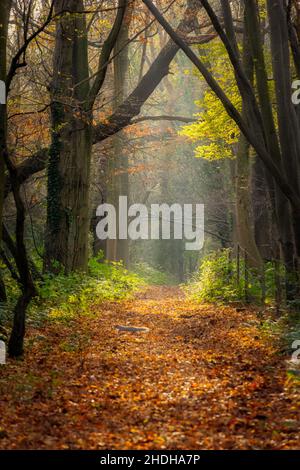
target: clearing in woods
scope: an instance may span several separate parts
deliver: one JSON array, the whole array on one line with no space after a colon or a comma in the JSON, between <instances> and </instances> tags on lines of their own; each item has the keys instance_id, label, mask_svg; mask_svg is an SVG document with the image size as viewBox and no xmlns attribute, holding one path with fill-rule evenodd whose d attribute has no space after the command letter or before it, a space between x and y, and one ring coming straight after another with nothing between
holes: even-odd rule
<instances>
[{"instance_id":1,"label":"clearing in woods","mask_svg":"<svg viewBox=\"0 0 300 470\"><path fill-rule=\"evenodd\" d=\"M24 361L10 361L0 370L0 448L35 449L297 449L300 441L299 424L300 418L296 392L287 380L285 362L259 328L259 322L253 310L238 312L235 308L192 303L185 299L177 288L155 287L139 295L133 300L95 305L91 315L83 316L68 324L49 323L38 329L28 328L27 351ZM116 330L115 325L148 327L150 332L132 332Z\"/></svg>"}]
</instances>

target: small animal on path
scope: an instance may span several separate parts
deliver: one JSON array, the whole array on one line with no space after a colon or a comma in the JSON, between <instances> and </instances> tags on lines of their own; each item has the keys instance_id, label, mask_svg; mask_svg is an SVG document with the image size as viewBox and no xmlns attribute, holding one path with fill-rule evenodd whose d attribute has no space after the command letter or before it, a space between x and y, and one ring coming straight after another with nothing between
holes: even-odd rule
<instances>
[{"instance_id":1,"label":"small animal on path","mask_svg":"<svg viewBox=\"0 0 300 470\"><path fill-rule=\"evenodd\" d=\"M131 332L148 332L150 331L149 328L145 327L126 326L122 325L116 325L115 327L118 331Z\"/></svg>"}]
</instances>

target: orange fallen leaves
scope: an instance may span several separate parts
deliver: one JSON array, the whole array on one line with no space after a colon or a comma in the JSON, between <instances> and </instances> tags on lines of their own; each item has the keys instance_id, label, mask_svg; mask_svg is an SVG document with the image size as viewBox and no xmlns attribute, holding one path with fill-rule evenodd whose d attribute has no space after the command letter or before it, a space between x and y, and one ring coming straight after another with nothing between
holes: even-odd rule
<instances>
[{"instance_id":1,"label":"orange fallen leaves","mask_svg":"<svg viewBox=\"0 0 300 470\"><path fill-rule=\"evenodd\" d=\"M286 374L284 362L270 342L259 331L255 314L250 310L239 314L234 308L195 304L179 296L179 290L170 288L153 288L131 301L94 305L92 315L78 319L67 326L57 323L47 324L39 330L29 329L27 339L27 353L24 361L10 361L0 372L0 448L5 449L251 449L297 449L300 441L300 420L299 393L286 388ZM119 332L113 327L117 324L145 326L151 329L147 334ZM71 344L73 332L90 338L83 351Z\"/></svg>"}]
</instances>

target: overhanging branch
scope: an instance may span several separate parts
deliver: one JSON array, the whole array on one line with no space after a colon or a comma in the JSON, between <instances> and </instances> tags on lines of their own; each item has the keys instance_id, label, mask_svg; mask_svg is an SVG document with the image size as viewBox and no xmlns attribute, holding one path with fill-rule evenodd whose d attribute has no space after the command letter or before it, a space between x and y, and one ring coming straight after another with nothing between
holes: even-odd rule
<instances>
[{"instance_id":1,"label":"overhanging branch","mask_svg":"<svg viewBox=\"0 0 300 470\"><path fill-rule=\"evenodd\" d=\"M168 73L170 64L180 48L171 39L160 52L138 85L127 98L106 121L94 126L94 132L93 143L96 144L115 134L126 127L132 125L135 117L139 115L141 108L159 84ZM30 176L45 169L47 162L49 149L45 148L40 150L22 163L18 168L18 174L21 184L25 182ZM193 31L193 24L192 19L194 15L191 8L187 8L184 17L177 28L178 34L182 34L186 35ZM200 38L203 44L209 42L214 36L209 33ZM8 177L5 186L5 195L7 196L11 189ZM189 117L188 119L181 122L194 122ZM141 121L145 119L141 115L141 118L136 118Z\"/></svg>"}]
</instances>

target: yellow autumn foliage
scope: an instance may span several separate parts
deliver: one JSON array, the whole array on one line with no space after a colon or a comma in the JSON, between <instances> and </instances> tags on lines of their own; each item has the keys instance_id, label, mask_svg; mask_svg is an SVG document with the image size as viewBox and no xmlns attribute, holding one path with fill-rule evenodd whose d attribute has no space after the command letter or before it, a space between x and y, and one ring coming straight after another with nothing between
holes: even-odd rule
<instances>
[{"instance_id":1,"label":"yellow autumn foliage","mask_svg":"<svg viewBox=\"0 0 300 470\"><path fill-rule=\"evenodd\" d=\"M183 126L179 134L190 138L194 143L199 143L195 149L195 157L213 160L227 158L234 158L233 151L233 146L237 141L240 133L238 128L234 121L229 117L220 101L216 99L215 95L210 89L206 89L201 99L195 102L196 106L200 108L200 112L195 114L195 117L199 118L198 122ZM206 66L210 69L210 64L212 64L215 71L215 76L223 89L231 101L237 109L241 110L241 98L236 84L232 67L228 60L227 54L222 44L218 41L213 41L208 48L199 47L199 52L202 60L206 62Z\"/></svg>"}]
</instances>

